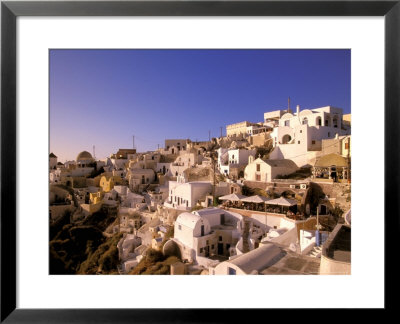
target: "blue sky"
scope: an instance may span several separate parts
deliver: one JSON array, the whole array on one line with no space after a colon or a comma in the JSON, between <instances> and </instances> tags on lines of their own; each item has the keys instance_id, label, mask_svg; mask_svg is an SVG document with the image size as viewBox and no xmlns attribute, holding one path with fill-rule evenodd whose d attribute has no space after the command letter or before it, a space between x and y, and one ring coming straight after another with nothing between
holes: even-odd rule
<instances>
[{"instance_id":1,"label":"blue sky","mask_svg":"<svg viewBox=\"0 0 400 324\"><path fill-rule=\"evenodd\" d=\"M85 150L92 152L94 144L97 158L104 158L120 148L131 148L133 134L138 151L154 150L164 145L164 140L170 138L189 138L193 140L207 140L211 130L211 137L219 136L221 125L225 134L225 125L246 120L253 122L262 122L264 112L287 108L287 98L291 97L291 107L314 108L330 105L343 108L344 113L350 113L351 104L350 50L50 50L50 150L56 154L61 162L74 159L79 152Z\"/></svg>"}]
</instances>

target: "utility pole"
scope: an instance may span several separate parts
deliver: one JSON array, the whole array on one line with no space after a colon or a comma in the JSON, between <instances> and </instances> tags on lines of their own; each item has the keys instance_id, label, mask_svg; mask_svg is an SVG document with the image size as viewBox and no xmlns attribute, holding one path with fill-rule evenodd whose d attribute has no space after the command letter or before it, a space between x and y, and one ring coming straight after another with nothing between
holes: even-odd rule
<instances>
[{"instance_id":1,"label":"utility pole","mask_svg":"<svg viewBox=\"0 0 400 324\"><path fill-rule=\"evenodd\" d=\"M211 139L210 135L211 131L209 129L209 142Z\"/></svg>"},{"instance_id":2,"label":"utility pole","mask_svg":"<svg viewBox=\"0 0 400 324\"><path fill-rule=\"evenodd\" d=\"M215 183L216 185L215 170L216 162L215 158L214 153L211 153L210 155L212 160L213 166L213 193L212 191L213 199L213 207L215 203Z\"/></svg>"},{"instance_id":3,"label":"utility pole","mask_svg":"<svg viewBox=\"0 0 400 324\"><path fill-rule=\"evenodd\" d=\"M222 134L222 127L220 127L220 137L222 138L223 137Z\"/></svg>"},{"instance_id":4,"label":"utility pole","mask_svg":"<svg viewBox=\"0 0 400 324\"><path fill-rule=\"evenodd\" d=\"M351 182L350 173L351 168L350 155L350 144L351 146L350 140L351 140L349 136L347 139L348 140L347 145L348 143L347 154L347 183L350 183Z\"/></svg>"}]
</instances>

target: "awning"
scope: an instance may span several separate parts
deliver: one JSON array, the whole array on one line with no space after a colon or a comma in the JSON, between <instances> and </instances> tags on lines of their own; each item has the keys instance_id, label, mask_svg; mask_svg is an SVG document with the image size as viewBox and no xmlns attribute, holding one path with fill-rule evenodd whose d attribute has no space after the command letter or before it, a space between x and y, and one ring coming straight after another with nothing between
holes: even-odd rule
<instances>
[{"instance_id":1,"label":"awning","mask_svg":"<svg viewBox=\"0 0 400 324\"><path fill-rule=\"evenodd\" d=\"M238 194L240 195L233 193L235 194L231 194L219 197L218 199L221 200L237 201L241 201L244 197L245 198L247 197L243 195Z\"/></svg>"},{"instance_id":2,"label":"awning","mask_svg":"<svg viewBox=\"0 0 400 324\"><path fill-rule=\"evenodd\" d=\"M288 199L283 197L279 197L279 198L267 201L264 203L271 205L288 206L288 207L292 206L297 205L297 201L296 200Z\"/></svg>"},{"instance_id":3,"label":"awning","mask_svg":"<svg viewBox=\"0 0 400 324\"><path fill-rule=\"evenodd\" d=\"M253 196L244 198L241 200L242 202L259 203L263 203L272 199L272 198L265 197L263 196L255 195Z\"/></svg>"}]
</instances>

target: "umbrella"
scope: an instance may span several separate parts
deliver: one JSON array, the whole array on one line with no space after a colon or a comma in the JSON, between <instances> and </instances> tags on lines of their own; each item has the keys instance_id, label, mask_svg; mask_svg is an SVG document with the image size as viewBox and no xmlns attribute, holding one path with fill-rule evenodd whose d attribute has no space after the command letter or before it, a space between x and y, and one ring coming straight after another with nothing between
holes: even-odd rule
<instances>
[{"instance_id":1,"label":"umbrella","mask_svg":"<svg viewBox=\"0 0 400 324\"><path fill-rule=\"evenodd\" d=\"M295 200L289 199L282 197L279 198L271 200L264 202L267 204L274 205L285 206L289 207L292 206L297 205L297 201Z\"/></svg>"},{"instance_id":2,"label":"umbrella","mask_svg":"<svg viewBox=\"0 0 400 324\"><path fill-rule=\"evenodd\" d=\"M269 200L271 200L271 198L264 197L264 196L255 195L253 196L244 198L243 200L242 198L242 202L252 203L253 205L253 209L255 208L257 204L264 204L264 209L266 212L266 208L264 203ZM260 205L258 205L259 207L260 209Z\"/></svg>"},{"instance_id":3,"label":"umbrella","mask_svg":"<svg viewBox=\"0 0 400 324\"><path fill-rule=\"evenodd\" d=\"M269 200L271 200L271 198L263 197L265 196L253 195L255 196L248 197L241 199L242 202L259 203L263 203Z\"/></svg>"},{"instance_id":4,"label":"umbrella","mask_svg":"<svg viewBox=\"0 0 400 324\"><path fill-rule=\"evenodd\" d=\"M242 195L238 194L240 195L233 193L235 194L224 195L226 196L219 197L219 200L223 200L236 201L240 201L244 198L246 198L246 196Z\"/></svg>"}]
</instances>

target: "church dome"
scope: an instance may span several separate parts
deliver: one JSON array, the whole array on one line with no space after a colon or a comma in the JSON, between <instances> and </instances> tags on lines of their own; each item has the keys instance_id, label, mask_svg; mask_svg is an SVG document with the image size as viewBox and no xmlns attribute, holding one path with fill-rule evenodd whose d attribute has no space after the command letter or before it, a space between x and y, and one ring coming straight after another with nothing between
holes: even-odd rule
<instances>
[{"instance_id":1,"label":"church dome","mask_svg":"<svg viewBox=\"0 0 400 324\"><path fill-rule=\"evenodd\" d=\"M88 160L93 160L92 156L89 152L85 151L83 151L79 153L76 159L77 161Z\"/></svg>"}]
</instances>

